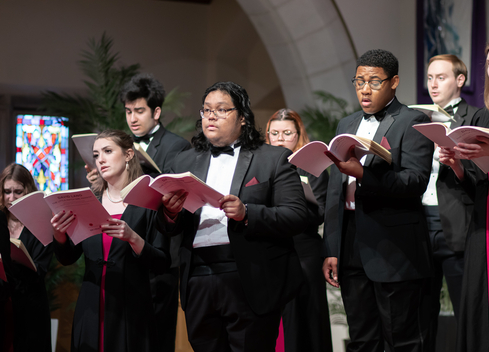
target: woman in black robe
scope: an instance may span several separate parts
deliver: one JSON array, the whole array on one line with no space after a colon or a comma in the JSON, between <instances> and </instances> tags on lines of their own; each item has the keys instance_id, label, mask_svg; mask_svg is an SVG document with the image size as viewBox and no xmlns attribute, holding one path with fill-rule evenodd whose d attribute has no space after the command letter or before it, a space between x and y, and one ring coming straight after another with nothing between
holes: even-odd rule
<instances>
[{"instance_id":1,"label":"woman in black robe","mask_svg":"<svg viewBox=\"0 0 489 352\"><path fill-rule=\"evenodd\" d=\"M322 239L318 232L318 228L324 221L324 213L329 176L326 170L317 177L301 169L297 169L306 190L306 195L308 214L308 225L301 234L294 236L294 247L299 257L304 277L304 281L297 296L286 304L282 317L285 351L332 352L332 345L330 323L325 281L322 270ZM271 145L285 147L295 152L309 142L305 127L300 116L295 111L288 109L280 109L268 120L266 142ZM283 351L279 340L275 351Z\"/></svg>"},{"instance_id":2,"label":"woman in black robe","mask_svg":"<svg viewBox=\"0 0 489 352\"><path fill-rule=\"evenodd\" d=\"M72 338L72 351L141 352L160 351L153 311L149 277L149 270L155 273L162 273L168 270L171 261L168 250L168 239L156 230L155 224L157 212L123 203L120 193L121 189L141 175L142 171L134 151L131 137L123 132L110 130L100 133L96 138L93 149L94 157L100 176L92 186L94 193L100 197L103 206L112 217L107 225L103 225L101 233L93 236L76 245L67 237L66 232L76 216L67 209L55 215L51 221L55 230L55 253L59 261L64 265L73 264L83 253L85 256L85 273L74 316Z\"/></svg>"},{"instance_id":3,"label":"woman in black robe","mask_svg":"<svg viewBox=\"0 0 489 352\"><path fill-rule=\"evenodd\" d=\"M14 334L13 343L15 352L32 351L51 352L51 325L49 305L44 279L52 256L53 250L51 245L44 246L8 209L13 201L29 193L37 191L34 181L30 173L23 165L11 164L5 168L0 176L0 184L2 192L2 198L0 202L0 208L6 216L8 223L9 237L20 239L26 248L36 267L37 271L33 270L13 261L7 271L8 283L10 287L13 310L13 330Z\"/></svg>"}]
</instances>

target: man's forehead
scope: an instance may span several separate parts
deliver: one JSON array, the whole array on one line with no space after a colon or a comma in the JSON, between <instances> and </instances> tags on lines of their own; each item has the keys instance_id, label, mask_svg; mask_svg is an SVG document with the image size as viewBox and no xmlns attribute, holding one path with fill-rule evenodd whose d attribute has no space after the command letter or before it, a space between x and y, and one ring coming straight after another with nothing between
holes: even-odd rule
<instances>
[{"instance_id":1,"label":"man's forehead","mask_svg":"<svg viewBox=\"0 0 489 352\"><path fill-rule=\"evenodd\" d=\"M204 105L209 104L228 104L232 103L232 99L228 92L219 90L217 90L209 93L206 97L204 101Z\"/></svg>"},{"instance_id":2,"label":"man's forehead","mask_svg":"<svg viewBox=\"0 0 489 352\"><path fill-rule=\"evenodd\" d=\"M358 66L356 72L356 76L365 76L378 77L387 76L384 69L382 67L364 66Z\"/></svg>"},{"instance_id":3,"label":"man's forehead","mask_svg":"<svg viewBox=\"0 0 489 352\"><path fill-rule=\"evenodd\" d=\"M125 107L128 108L137 109L144 108L148 108L147 102L145 98L139 98L133 101L128 101L125 103Z\"/></svg>"},{"instance_id":4,"label":"man's forehead","mask_svg":"<svg viewBox=\"0 0 489 352\"><path fill-rule=\"evenodd\" d=\"M427 74L430 75L449 74L453 74L453 66L452 62L445 60L434 60L428 67Z\"/></svg>"}]
</instances>

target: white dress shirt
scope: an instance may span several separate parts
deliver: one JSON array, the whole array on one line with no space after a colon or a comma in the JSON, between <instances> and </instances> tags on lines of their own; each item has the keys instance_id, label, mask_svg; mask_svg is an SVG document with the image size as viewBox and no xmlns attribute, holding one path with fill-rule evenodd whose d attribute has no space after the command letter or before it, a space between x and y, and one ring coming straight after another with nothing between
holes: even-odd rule
<instances>
[{"instance_id":1,"label":"white dress shirt","mask_svg":"<svg viewBox=\"0 0 489 352\"><path fill-rule=\"evenodd\" d=\"M373 140L374 137L380 124L380 122L373 116L369 117L371 118L366 119L362 117L362 120L358 128L356 135L362 137L367 138ZM346 191L346 195L345 208L348 210L355 210L355 200L354 196L356 188L356 178L348 175L348 183ZM359 160L363 166L367 155L366 155Z\"/></svg>"},{"instance_id":2,"label":"white dress shirt","mask_svg":"<svg viewBox=\"0 0 489 352\"><path fill-rule=\"evenodd\" d=\"M144 141L142 141L139 143L143 150L146 151L149 145L153 139L154 137L152 136L148 142ZM160 124L159 123L147 134L152 134L156 133L159 129L160 128Z\"/></svg>"},{"instance_id":3,"label":"white dress shirt","mask_svg":"<svg viewBox=\"0 0 489 352\"><path fill-rule=\"evenodd\" d=\"M357 131L355 135L362 137L372 140L374 137L380 125L380 121L379 121L374 117L376 116L372 116L366 120L363 116ZM345 209L350 210L355 210L355 197L354 197L356 189L356 177L348 176L348 181L346 192ZM367 155L364 155L359 161L363 166L366 159ZM394 99L394 98L384 107L385 108L390 105Z\"/></svg>"},{"instance_id":4,"label":"white dress shirt","mask_svg":"<svg viewBox=\"0 0 489 352\"><path fill-rule=\"evenodd\" d=\"M437 206L438 202L436 184L438 177L440 166L439 157L439 153L440 149L437 145L433 155L432 167L431 171L428 185L426 190L422 197L422 204L425 206ZM461 101L461 96L450 101L443 109L447 108L449 106L453 106ZM451 124L451 120L443 123L450 128ZM458 106L455 106L453 109L454 116L458 110Z\"/></svg>"},{"instance_id":5,"label":"white dress shirt","mask_svg":"<svg viewBox=\"0 0 489 352\"><path fill-rule=\"evenodd\" d=\"M230 243L227 231L228 220L224 212L220 209L205 205L202 209L199 226L193 244L194 248L228 244ZM216 157L211 156L209 168L206 180L207 184L219 192L224 195L230 194L231 186L235 171L240 151L239 146L234 149L234 156L229 155L224 153Z\"/></svg>"}]
</instances>

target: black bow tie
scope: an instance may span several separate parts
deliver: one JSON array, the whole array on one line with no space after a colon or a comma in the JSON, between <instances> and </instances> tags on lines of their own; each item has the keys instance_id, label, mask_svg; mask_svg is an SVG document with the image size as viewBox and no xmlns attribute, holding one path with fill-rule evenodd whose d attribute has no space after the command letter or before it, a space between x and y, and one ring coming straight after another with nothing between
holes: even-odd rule
<instances>
[{"instance_id":1,"label":"black bow tie","mask_svg":"<svg viewBox=\"0 0 489 352\"><path fill-rule=\"evenodd\" d=\"M371 117L374 116L378 122L379 121L380 121L385 117L387 110L388 105L381 110L375 113L371 114L365 113L364 111L364 119L367 120Z\"/></svg>"},{"instance_id":2,"label":"black bow tie","mask_svg":"<svg viewBox=\"0 0 489 352\"><path fill-rule=\"evenodd\" d=\"M132 135L132 137L133 141L137 143L146 142L144 143L149 144L150 140L154 135L156 133L151 133L153 134L147 134L143 136L138 137L140 136Z\"/></svg>"},{"instance_id":3,"label":"black bow tie","mask_svg":"<svg viewBox=\"0 0 489 352\"><path fill-rule=\"evenodd\" d=\"M211 153L213 157L216 157L222 154L227 154L233 156L234 156L234 148L230 146L218 147L211 145L210 150Z\"/></svg>"},{"instance_id":4,"label":"black bow tie","mask_svg":"<svg viewBox=\"0 0 489 352\"><path fill-rule=\"evenodd\" d=\"M452 105L449 106L444 109L446 113L453 117L454 115L454 108L455 108L460 104L456 104L452 106Z\"/></svg>"}]
</instances>

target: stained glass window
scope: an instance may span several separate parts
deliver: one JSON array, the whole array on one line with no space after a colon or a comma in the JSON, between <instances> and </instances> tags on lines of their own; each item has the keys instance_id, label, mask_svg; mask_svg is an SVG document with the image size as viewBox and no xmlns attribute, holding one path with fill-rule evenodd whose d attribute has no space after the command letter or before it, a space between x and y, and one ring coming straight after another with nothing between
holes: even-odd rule
<instances>
[{"instance_id":1,"label":"stained glass window","mask_svg":"<svg viewBox=\"0 0 489 352\"><path fill-rule=\"evenodd\" d=\"M68 189L68 155L69 129L65 125L66 118L32 115L17 115L16 138L16 163L24 165L32 174L39 190L49 193L55 191Z\"/></svg>"}]
</instances>

